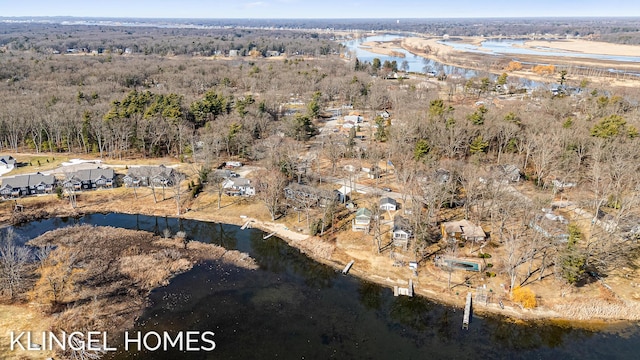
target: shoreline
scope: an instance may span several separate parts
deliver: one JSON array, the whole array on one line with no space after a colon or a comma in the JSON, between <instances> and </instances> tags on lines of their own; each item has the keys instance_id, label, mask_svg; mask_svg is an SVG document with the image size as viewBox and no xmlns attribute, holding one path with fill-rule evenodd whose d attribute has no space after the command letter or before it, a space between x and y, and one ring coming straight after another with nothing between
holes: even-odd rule
<instances>
[{"instance_id":1,"label":"shoreline","mask_svg":"<svg viewBox=\"0 0 640 360\"><path fill-rule=\"evenodd\" d=\"M331 257L338 248L334 247L328 253L326 247L320 252L314 251L313 245L317 243L329 244L321 239L297 233L286 228L284 224L231 215L210 213L204 214L197 211L191 211L180 216L181 218L199 221L221 223L238 226L242 226L246 221L253 220L252 226L268 234L272 233L313 260L341 271L347 262ZM500 317L514 321L559 323L578 328L600 328L615 325L629 325L637 320L632 319L606 318L588 319L588 320L563 316L555 310L542 307L531 309L523 309L505 304L505 308L501 309L497 304L482 305L474 302L474 313L483 315ZM463 309L467 291L476 292L466 288L448 293L421 283L420 278L414 278L414 293L442 306L450 306ZM379 273L366 271L358 268L358 259L350 271L354 277L388 288L391 292L394 285L406 286L406 281L401 279L393 279L394 275L385 276ZM91 209L82 212L60 211L48 214L47 218L66 216L82 216L86 214L108 213L112 212L135 215L178 217L174 213L164 212L123 211L103 206L101 210Z\"/></svg>"},{"instance_id":2,"label":"shoreline","mask_svg":"<svg viewBox=\"0 0 640 360\"><path fill-rule=\"evenodd\" d=\"M556 74L546 76L536 74L528 70L512 71L507 71L503 69L486 69L480 65L489 58L494 60L501 59L505 61L517 57L521 63L538 63L542 64L551 63L572 68L591 67L604 71L604 69L613 68L640 73L640 64L632 62L603 60L587 58L571 57L569 52L566 57L559 57L539 55L515 54L511 56L489 52L485 53L473 53L455 49L449 46L438 43L439 38L414 37L403 38L400 44L401 48L416 56L436 61L444 65L464 68L469 70L486 71L495 75L499 75L505 72L511 76L541 82L556 81ZM626 79L613 76L589 75L576 74L574 80L584 77L599 85L627 87L638 86L637 79L631 78ZM450 58L458 58L462 55L466 55L467 62L451 61ZM480 39L471 38L464 42L480 45ZM563 51L562 49L550 48L547 51ZM371 47L367 51L374 52L375 48ZM579 53L579 50L563 50ZM534 48L526 45L522 48Z\"/></svg>"},{"instance_id":3,"label":"shoreline","mask_svg":"<svg viewBox=\"0 0 640 360\"><path fill-rule=\"evenodd\" d=\"M195 199L185 199L181 207L187 210L180 216L176 216L176 204L170 193L154 202L151 191L140 189L134 202L134 193L130 188L119 187L114 189L79 193L79 207L72 209L67 200L58 199L53 195L38 197L26 197L19 200L24 206L27 220L33 220L32 214L42 218L66 216L74 217L97 213L117 213L167 217L173 217L241 226L249 219L254 219L253 226L268 233L275 233L289 245L304 253L313 260L341 271L350 260L355 260L351 273L361 279L392 289L396 285L405 287L409 278L414 280L415 293L437 303L449 306L463 307L467 292L485 284L489 290L493 289L491 303L487 306L474 304L476 313L493 314L517 320L567 321L578 327L593 322L592 307L609 311L614 304L600 296L601 286L597 285L571 290L565 289L561 295L556 289L563 284L551 279L534 291L540 295L539 307L528 310L513 302L499 285L501 279L485 278L484 274L456 273L452 288L447 287L446 275L430 261L420 261L418 278L406 267L395 267L387 254L378 255L362 242L362 235L356 235L349 230L326 234L323 239L302 234L301 228L306 228L304 221L297 223L295 214L272 222L263 204L248 198L232 198L224 197L221 208L217 208L217 195L205 192ZM640 321L640 312L634 313L640 304L635 298L620 298L618 304L623 304L629 310L622 314L611 312L598 314L597 324L626 323ZM14 201L0 202L4 210L0 215L0 224L9 224L12 220ZM473 288L469 290L462 280L468 276L472 278ZM497 305L498 299L504 300L504 310Z\"/></svg>"}]
</instances>

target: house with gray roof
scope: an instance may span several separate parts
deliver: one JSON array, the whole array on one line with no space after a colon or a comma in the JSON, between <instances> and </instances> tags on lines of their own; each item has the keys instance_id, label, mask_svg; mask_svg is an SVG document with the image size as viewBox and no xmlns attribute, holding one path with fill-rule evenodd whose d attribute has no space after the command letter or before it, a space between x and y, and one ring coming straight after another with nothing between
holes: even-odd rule
<instances>
[{"instance_id":1,"label":"house with gray roof","mask_svg":"<svg viewBox=\"0 0 640 360\"><path fill-rule=\"evenodd\" d=\"M409 220L397 214L394 218L392 233L393 242L394 246L402 247L407 250L409 240L413 235L411 226Z\"/></svg>"},{"instance_id":2,"label":"house with gray roof","mask_svg":"<svg viewBox=\"0 0 640 360\"><path fill-rule=\"evenodd\" d=\"M142 186L165 187L173 185L173 179L176 171L163 165L158 166L148 166L130 167L127 174L123 179L123 181L126 187L138 187Z\"/></svg>"},{"instance_id":3,"label":"house with gray roof","mask_svg":"<svg viewBox=\"0 0 640 360\"><path fill-rule=\"evenodd\" d=\"M86 190L102 188L112 188L115 184L115 174L113 169L103 168L98 167L94 169L82 169L70 174L69 178L62 183L65 188L73 188L77 190Z\"/></svg>"},{"instance_id":4,"label":"house with gray roof","mask_svg":"<svg viewBox=\"0 0 640 360\"><path fill-rule=\"evenodd\" d=\"M2 181L2 185L0 188L0 196L5 198L12 197L17 197L38 194L52 193L55 185L55 179L53 175L46 175L39 173L34 174L21 175L13 177L5 178Z\"/></svg>"},{"instance_id":5,"label":"house with gray roof","mask_svg":"<svg viewBox=\"0 0 640 360\"><path fill-rule=\"evenodd\" d=\"M379 206L381 210L390 211L396 211L397 209L397 202L395 199L388 197L384 197L380 199L380 201Z\"/></svg>"},{"instance_id":6,"label":"house with gray roof","mask_svg":"<svg viewBox=\"0 0 640 360\"><path fill-rule=\"evenodd\" d=\"M255 195L255 189L253 185L251 185L251 180L246 178L238 177L226 179L223 183L223 188L226 189L228 194L233 195L242 195L251 196Z\"/></svg>"}]
</instances>

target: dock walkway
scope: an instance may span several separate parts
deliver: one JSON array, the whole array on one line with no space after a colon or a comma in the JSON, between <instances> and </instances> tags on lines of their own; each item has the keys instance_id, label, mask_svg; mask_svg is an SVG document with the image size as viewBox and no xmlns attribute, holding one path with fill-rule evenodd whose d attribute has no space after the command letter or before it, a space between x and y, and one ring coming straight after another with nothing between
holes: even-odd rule
<instances>
[{"instance_id":1,"label":"dock walkway","mask_svg":"<svg viewBox=\"0 0 640 360\"><path fill-rule=\"evenodd\" d=\"M467 329L468 331L470 319L471 314L472 298L472 293L468 292L466 299L466 301L463 319L462 325L462 329Z\"/></svg>"}]
</instances>

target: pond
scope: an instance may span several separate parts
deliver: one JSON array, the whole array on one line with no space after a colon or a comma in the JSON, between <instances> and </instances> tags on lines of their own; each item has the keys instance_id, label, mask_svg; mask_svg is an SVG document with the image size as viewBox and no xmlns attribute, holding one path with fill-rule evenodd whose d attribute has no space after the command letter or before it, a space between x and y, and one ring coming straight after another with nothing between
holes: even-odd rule
<instances>
[{"instance_id":1,"label":"pond","mask_svg":"<svg viewBox=\"0 0 640 360\"><path fill-rule=\"evenodd\" d=\"M168 286L153 291L150 297L151 305L136 323L133 331L215 331L216 349L210 352L183 353L178 351L161 352L109 353L108 359L252 359L256 358L309 359L421 359L425 358L488 359L577 359L636 358L640 350L640 333L637 326L610 328L598 332L540 323L516 324L500 317L473 317L469 330L461 330L462 310L438 304L421 297L393 297L392 290L349 276L344 276L330 267L317 263L276 237L263 240L263 232L253 229L241 230L236 226L190 220L122 214L93 214L78 219L60 218L36 221L14 229L24 239L36 236L48 230L79 223L148 230L159 233L168 227L174 233L182 229L194 240L217 244L247 252L256 260L261 268L252 271L215 263L204 263L174 278Z\"/></svg>"}]
</instances>

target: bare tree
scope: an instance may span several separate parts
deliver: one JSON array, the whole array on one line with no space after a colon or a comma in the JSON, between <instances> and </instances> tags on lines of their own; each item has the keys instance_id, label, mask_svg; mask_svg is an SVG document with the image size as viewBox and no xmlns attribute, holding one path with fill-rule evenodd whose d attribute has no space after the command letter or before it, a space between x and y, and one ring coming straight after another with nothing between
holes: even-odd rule
<instances>
[{"instance_id":1,"label":"bare tree","mask_svg":"<svg viewBox=\"0 0 640 360\"><path fill-rule=\"evenodd\" d=\"M218 199L217 204L217 208L220 209L221 207L221 198L224 191L224 185L226 178L222 175L220 171L213 171L208 173L207 179L208 187L213 190L214 193L217 194Z\"/></svg>"},{"instance_id":2,"label":"bare tree","mask_svg":"<svg viewBox=\"0 0 640 360\"><path fill-rule=\"evenodd\" d=\"M28 275L28 265L31 255L28 249L15 243L16 237L13 229L9 228L5 234L0 240L0 284L3 290L7 291L12 300L22 287L24 278Z\"/></svg>"},{"instance_id":3,"label":"bare tree","mask_svg":"<svg viewBox=\"0 0 640 360\"><path fill-rule=\"evenodd\" d=\"M185 179L185 175L180 172L174 171L170 179L171 189L173 193L176 204L177 210L177 216L181 216L181 197L185 190L182 186L182 183ZM164 185L163 188L164 190Z\"/></svg>"},{"instance_id":4,"label":"bare tree","mask_svg":"<svg viewBox=\"0 0 640 360\"><path fill-rule=\"evenodd\" d=\"M265 204L271 216L272 221L274 221L280 210L281 204L284 197L284 189L287 183L287 178L280 172L276 170L268 170L258 174L256 184L256 197Z\"/></svg>"}]
</instances>

